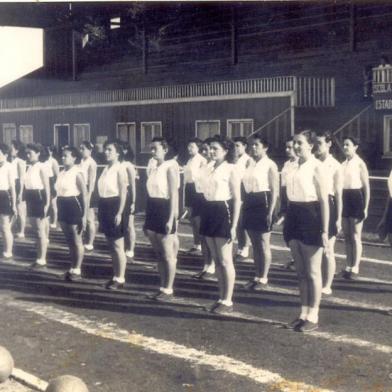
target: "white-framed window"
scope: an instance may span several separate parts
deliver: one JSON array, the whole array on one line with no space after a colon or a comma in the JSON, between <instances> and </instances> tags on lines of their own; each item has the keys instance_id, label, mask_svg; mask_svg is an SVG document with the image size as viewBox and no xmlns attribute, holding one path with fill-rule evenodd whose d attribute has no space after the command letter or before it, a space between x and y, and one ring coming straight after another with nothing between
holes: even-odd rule
<instances>
[{"instance_id":1,"label":"white-framed window","mask_svg":"<svg viewBox=\"0 0 392 392\"><path fill-rule=\"evenodd\" d=\"M384 156L387 156L392 157L392 115L385 115L384 118L384 123L383 152Z\"/></svg>"},{"instance_id":2,"label":"white-framed window","mask_svg":"<svg viewBox=\"0 0 392 392\"><path fill-rule=\"evenodd\" d=\"M200 139L204 140L210 137L220 134L220 120L196 120L195 125L195 136Z\"/></svg>"},{"instance_id":3,"label":"white-framed window","mask_svg":"<svg viewBox=\"0 0 392 392\"><path fill-rule=\"evenodd\" d=\"M117 123L116 126L116 134L118 139L122 141L126 142L132 147L133 151L136 151L136 124L135 122L131 122L127 123L123 122L125 123Z\"/></svg>"},{"instance_id":4,"label":"white-framed window","mask_svg":"<svg viewBox=\"0 0 392 392\"><path fill-rule=\"evenodd\" d=\"M162 135L162 122L142 122L141 125L141 151L142 153L146 153L150 152L150 144L153 138L156 137L161 137Z\"/></svg>"},{"instance_id":5,"label":"white-framed window","mask_svg":"<svg viewBox=\"0 0 392 392\"><path fill-rule=\"evenodd\" d=\"M254 120L252 119L228 119L227 122L227 135L229 138L240 137L238 136L246 137L250 136L253 133L254 129Z\"/></svg>"},{"instance_id":6,"label":"white-framed window","mask_svg":"<svg viewBox=\"0 0 392 392\"><path fill-rule=\"evenodd\" d=\"M14 123L6 123L2 125L3 135L3 143L10 145L12 140L16 140L17 136L17 131L16 124Z\"/></svg>"},{"instance_id":7,"label":"white-framed window","mask_svg":"<svg viewBox=\"0 0 392 392\"><path fill-rule=\"evenodd\" d=\"M70 145L70 124L54 124L54 136L53 141L54 139L54 145L58 148L59 148L66 145Z\"/></svg>"},{"instance_id":8,"label":"white-framed window","mask_svg":"<svg viewBox=\"0 0 392 392\"><path fill-rule=\"evenodd\" d=\"M90 124L88 123L85 123L81 124L73 124L73 145L78 148L83 141L90 141Z\"/></svg>"},{"instance_id":9,"label":"white-framed window","mask_svg":"<svg viewBox=\"0 0 392 392\"><path fill-rule=\"evenodd\" d=\"M19 128L19 139L22 143L26 144L35 142L34 141L33 130L33 126L31 125L20 125Z\"/></svg>"}]
</instances>

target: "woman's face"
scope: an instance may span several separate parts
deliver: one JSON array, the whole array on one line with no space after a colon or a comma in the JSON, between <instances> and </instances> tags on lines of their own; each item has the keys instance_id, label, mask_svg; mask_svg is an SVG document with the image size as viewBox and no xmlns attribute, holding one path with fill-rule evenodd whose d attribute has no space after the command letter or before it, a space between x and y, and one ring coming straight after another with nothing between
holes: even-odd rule
<instances>
[{"instance_id":1,"label":"woman's face","mask_svg":"<svg viewBox=\"0 0 392 392\"><path fill-rule=\"evenodd\" d=\"M201 152L202 156L206 158L208 161L211 157L210 152L210 148L209 144L205 143L203 143L201 148Z\"/></svg>"},{"instance_id":2,"label":"woman's face","mask_svg":"<svg viewBox=\"0 0 392 392\"><path fill-rule=\"evenodd\" d=\"M227 150L223 148L223 147L220 143L216 142L212 142L210 148L211 159L215 161L221 162L222 161L226 158L227 152Z\"/></svg>"},{"instance_id":3,"label":"woman's face","mask_svg":"<svg viewBox=\"0 0 392 392\"><path fill-rule=\"evenodd\" d=\"M348 139L345 139L343 143L343 150L346 157L351 157L356 153L358 146L353 143L352 140Z\"/></svg>"},{"instance_id":4,"label":"woman's face","mask_svg":"<svg viewBox=\"0 0 392 392\"><path fill-rule=\"evenodd\" d=\"M27 160L29 163L33 163L38 162L40 154L40 153L35 151L31 149L27 149L26 152Z\"/></svg>"},{"instance_id":5,"label":"woman's face","mask_svg":"<svg viewBox=\"0 0 392 392\"><path fill-rule=\"evenodd\" d=\"M0 163L2 164L7 161L8 155L9 154L4 154L0 149Z\"/></svg>"},{"instance_id":6,"label":"woman's face","mask_svg":"<svg viewBox=\"0 0 392 392\"><path fill-rule=\"evenodd\" d=\"M318 136L317 138L316 136L315 147L315 155L318 157L328 154L331 146L331 142L327 142L325 137L323 136Z\"/></svg>"},{"instance_id":7,"label":"woman's face","mask_svg":"<svg viewBox=\"0 0 392 392\"><path fill-rule=\"evenodd\" d=\"M105 148L104 152L107 163L119 161L118 160L120 155L115 146L116 145L111 144L108 144Z\"/></svg>"},{"instance_id":8,"label":"woman's face","mask_svg":"<svg viewBox=\"0 0 392 392\"><path fill-rule=\"evenodd\" d=\"M75 157L73 157L71 152L67 150L64 150L62 154L62 161L64 166L69 167L74 165L75 163Z\"/></svg>"},{"instance_id":9,"label":"woman's face","mask_svg":"<svg viewBox=\"0 0 392 392\"><path fill-rule=\"evenodd\" d=\"M295 154L299 157L305 157L312 153L313 144L309 143L307 138L303 135L302 134L298 134L294 136L293 145L294 150Z\"/></svg>"},{"instance_id":10,"label":"woman's face","mask_svg":"<svg viewBox=\"0 0 392 392\"><path fill-rule=\"evenodd\" d=\"M91 156L91 150L90 150L83 144L81 144L79 149L82 156L82 158L87 158Z\"/></svg>"},{"instance_id":11,"label":"woman's face","mask_svg":"<svg viewBox=\"0 0 392 392\"><path fill-rule=\"evenodd\" d=\"M294 151L294 145L293 141L288 141L287 143L286 141L285 153L286 151L286 156L289 158L294 158L296 155Z\"/></svg>"},{"instance_id":12,"label":"woman's face","mask_svg":"<svg viewBox=\"0 0 392 392\"><path fill-rule=\"evenodd\" d=\"M246 145L238 141L239 142L235 142L235 153L237 157L241 157L246 151Z\"/></svg>"},{"instance_id":13,"label":"woman's face","mask_svg":"<svg viewBox=\"0 0 392 392\"><path fill-rule=\"evenodd\" d=\"M267 149L262 142L258 139L254 139L252 142L252 153L255 158L261 158L265 156L267 152Z\"/></svg>"},{"instance_id":14,"label":"woman's face","mask_svg":"<svg viewBox=\"0 0 392 392\"><path fill-rule=\"evenodd\" d=\"M199 149L196 143L192 142L190 143L189 143L187 147L189 155L192 157L197 155L199 151Z\"/></svg>"},{"instance_id":15,"label":"woman's face","mask_svg":"<svg viewBox=\"0 0 392 392\"><path fill-rule=\"evenodd\" d=\"M150 147L152 158L158 161L163 161L165 158L167 151L163 146L161 142L152 142L150 146Z\"/></svg>"}]
</instances>

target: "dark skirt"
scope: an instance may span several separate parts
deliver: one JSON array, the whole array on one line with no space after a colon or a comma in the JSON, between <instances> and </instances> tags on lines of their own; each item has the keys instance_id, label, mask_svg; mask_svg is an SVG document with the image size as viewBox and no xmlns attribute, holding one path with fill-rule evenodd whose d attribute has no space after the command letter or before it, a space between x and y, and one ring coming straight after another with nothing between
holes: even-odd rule
<instances>
[{"instance_id":1,"label":"dark skirt","mask_svg":"<svg viewBox=\"0 0 392 392\"><path fill-rule=\"evenodd\" d=\"M79 197L63 197L57 196L58 217L58 221L65 223L69 225L79 225L82 223L83 213L83 208L82 203Z\"/></svg>"},{"instance_id":2,"label":"dark skirt","mask_svg":"<svg viewBox=\"0 0 392 392\"><path fill-rule=\"evenodd\" d=\"M386 217L385 227L386 231L386 233L392 233L392 198L389 199L387 214Z\"/></svg>"},{"instance_id":3,"label":"dark skirt","mask_svg":"<svg viewBox=\"0 0 392 392\"><path fill-rule=\"evenodd\" d=\"M6 191L2 190L4 191L0 191L0 213L1 215L5 215L12 216L13 214L12 207L12 203L11 196L9 192L10 191Z\"/></svg>"},{"instance_id":4,"label":"dark skirt","mask_svg":"<svg viewBox=\"0 0 392 392\"><path fill-rule=\"evenodd\" d=\"M360 220L360 221L364 219L364 210L365 206L364 203L364 199L362 189L343 189L343 206L342 217L347 218L354 218Z\"/></svg>"},{"instance_id":5,"label":"dark skirt","mask_svg":"<svg viewBox=\"0 0 392 392\"><path fill-rule=\"evenodd\" d=\"M55 184L56 180L54 176L50 177L49 178L50 191L51 199L52 199L57 197L57 193L56 191Z\"/></svg>"},{"instance_id":6,"label":"dark skirt","mask_svg":"<svg viewBox=\"0 0 392 392\"><path fill-rule=\"evenodd\" d=\"M200 235L208 237L225 238L229 239L231 237L230 232L232 223L233 203L232 199L227 201L205 201L203 208L201 212Z\"/></svg>"},{"instance_id":7,"label":"dark skirt","mask_svg":"<svg viewBox=\"0 0 392 392\"><path fill-rule=\"evenodd\" d=\"M242 209L242 225L245 230L250 230L259 232L264 233L271 231L271 225L268 225L267 219L268 213L268 209L270 204L271 198L271 192L258 192L254 193L245 193L244 198Z\"/></svg>"},{"instance_id":8,"label":"dark skirt","mask_svg":"<svg viewBox=\"0 0 392 392\"><path fill-rule=\"evenodd\" d=\"M144 230L149 230L161 234L165 235L170 234L175 234L177 229L175 221L170 231L166 233L166 225L169 220L170 214L170 200L161 198L152 198L147 195L146 213L145 217Z\"/></svg>"},{"instance_id":9,"label":"dark skirt","mask_svg":"<svg viewBox=\"0 0 392 392\"><path fill-rule=\"evenodd\" d=\"M322 224L320 203L316 201L317 202L289 202L289 203L284 224L283 233L284 239L287 244L292 240L296 240L300 241L305 245L322 247Z\"/></svg>"},{"instance_id":10,"label":"dark skirt","mask_svg":"<svg viewBox=\"0 0 392 392\"><path fill-rule=\"evenodd\" d=\"M110 197L108 198L99 198L98 207L98 213L99 231L105 234L106 237L113 239L118 239L124 236L128 226L129 215L127 215L124 208L121 221L119 225L115 225L115 217L117 214L120 204L120 197Z\"/></svg>"},{"instance_id":11,"label":"dark skirt","mask_svg":"<svg viewBox=\"0 0 392 392\"><path fill-rule=\"evenodd\" d=\"M44 210L47 198L46 194L44 190L34 190L25 189L24 192L23 198L26 202L27 217L38 218L44 218L45 214Z\"/></svg>"},{"instance_id":12,"label":"dark skirt","mask_svg":"<svg viewBox=\"0 0 392 392\"><path fill-rule=\"evenodd\" d=\"M335 237L337 234L337 224L336 226L337 220L337 209L336 200L334 196L333 195L329 195L329 228L328 232L329 238Z\"/></svg>"}]
</instances>

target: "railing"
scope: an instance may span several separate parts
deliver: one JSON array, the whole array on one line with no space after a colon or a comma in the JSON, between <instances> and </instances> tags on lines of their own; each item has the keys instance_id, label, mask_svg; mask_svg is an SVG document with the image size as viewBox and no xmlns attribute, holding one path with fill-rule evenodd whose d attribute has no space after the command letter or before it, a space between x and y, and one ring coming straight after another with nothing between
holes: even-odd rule
<instances>
[{"instance_id":1,"label":"railing","mask_svg":"<svg viewBox=\"0 0 392 392\"><path fill-rule=\"evenodd\" d=\"M69 106L103 104L107 103L140 101L206 97L234 96L243 94L294 93L296 105L305 107L334 106L335 99L334 78L312 78L289 76L278 76L279 77L197 83L177 85L116 90L86 92L57 95L7 99L0 100L0 110L29 108L60 107Z\"/></svg>"},{"instance_id":2,"label":"railing","mask_svg":"<svg viewBox=\"0 0 392 392\"><path fill-rule=\"evenodd\" d=\"M392 83L392 67L391 65L387 65L385 66L377 67L373 68L373 84L384 83Z\"/></svg>"}]
</instances>

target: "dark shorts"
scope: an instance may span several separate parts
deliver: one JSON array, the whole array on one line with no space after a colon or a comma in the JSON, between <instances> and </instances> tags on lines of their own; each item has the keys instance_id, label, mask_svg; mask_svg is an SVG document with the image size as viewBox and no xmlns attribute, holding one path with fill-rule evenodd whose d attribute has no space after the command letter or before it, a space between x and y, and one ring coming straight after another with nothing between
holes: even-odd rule
<instances>
[{"instance_id":1,"label":"dark shorts","mask_svg":"<svg viewBox=\"0 0 392 392\"><path fill-rule=\"evenodd\" d=\"M336 226L337 220L337 211L336 200L334 196L330 195L329 196L329 228L328 232L329 238L335 237L337 234L337 224Z\"/></svg>"},{"instance_id":2,"label":"dark shorts","mask_svg":"<svg viewBox=\"0 0 392 392\"><path fill-rule=\"evenodd\" d=\"M163 235L176 233L177 227L176 221L172 226L170 231L166 233L166 225L169 220L170 214L170 200L161 198L155 198L147 197L146 211L144 227L144 230L149 230Z\"/></svg>"},{"instance_id":3,"label":"dark shorts","mask_svg":"<svg viewBox=\"0 0 392 392\"><path fill-rule=\"evenodd\" d=\"M3 215L13 216L12 205L12 200L9 191L0 191L0 214Z\"/></svg>"},{"instance_id":4,"label":"dark shorts","mask_svg":"<svg viewBox=\"0 0 392 392\"><path fill-rule=\"evenodd\" d=\"M205 201L203 209L201 212L200 235L208 237L221 238L225 238L229 239L231 237L230 232L232 223L233 203L231 199L227 201Z\"/></svg>"},{"instance_id":5,"label":"dark shorts","mask_svg":"<svg viewBox=\"0 0 392 392\"><path fill-rule=\"evenodd\" d=\"M79 225L82 223L83 213L83 208L82 203L79 197L61 197L57 197L58 217L58 221L71 225Z\"/></svg>"},{"instance_id":6,"label":"dark shorts","mask_svg":"<svg viewBox=\"0 0 392 392\"><path fill-rule=\"evenodd\" d=\"M364 200L362 189L343 189L343 206L342 217L347 218L354 218L360 220L364 220L364 207L365 209Z\"/></svg>"},{"instance_id":7,"label":"dark shorts","mask_svg":"<svg viewBox=\"0 0 392 392\"><path fill-rule=\"evenodd\" d=\"M200 217L206 201L203 193L201 193L195 192L193 202L192 212L191 217Z\"/></svg>"},{"instance_id":8,"label":"dark shorts","mask_svg":"<svg viewBox=\"0 0 392 392\"><path fill-rule=\"evenodd\" d=\"M306 245L322 247L322 224L320 204L319 202L289 202L285 220L284 223L283 233L284 239L287 244L292 240L296 240L300 241Z\"/></svg>"},{"instance_id":9,"label":"dark shorts","mask_svg":"<svg viewBox=\"0 0 392 392\"><path fill-rule=\"evenodd\" d=\"M244 198L242 209L242 225L245 230L257 231L262 233L271 232L271 226L269 226L267 221L268 211L271 199L271 192L258 192L256 193L245 193Z\"/></svg>"},{"instance_id":10,"label":"dark shorts","mask_svg":"<svg viewBox=\"0 0 392 392\"><path fill-rule=\"evenodd\" d=\"M25 189L23 198L26 202L27 217L37 218L41 218L41 219L45 217L44 208L46 203L47 197L45 191L41 190L31 190Z\"/></svg>"},{"instance_id":11,"label":"dark shorts","mask_svg":"<svg viewBox=\"0 0 392 392\"><path fill-rule=\"evenodd\" d=\"M98 207L98 213L99 231L105 234L106 237L113 239L118 239L124 236L128 226L129 215L127 215L124 208L121 221L119 225L115 225L115 217L117 214L120 204L120 197L110 197L108 198L99 198Z\"/></svg>"}]
</instances>

